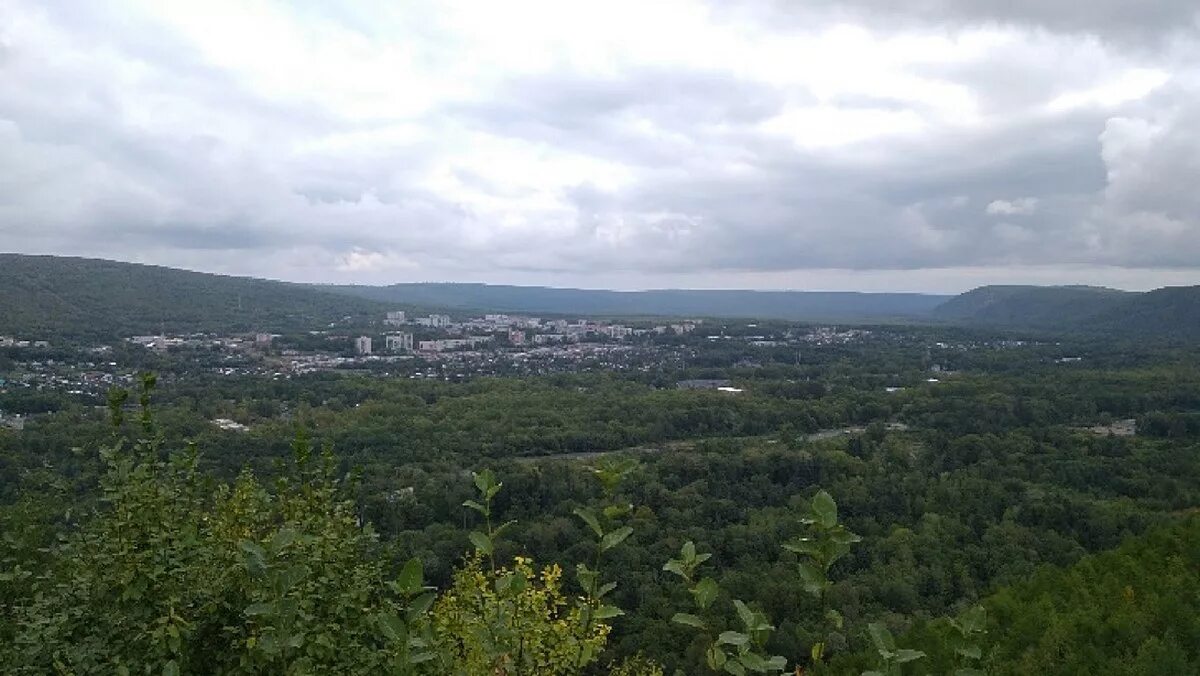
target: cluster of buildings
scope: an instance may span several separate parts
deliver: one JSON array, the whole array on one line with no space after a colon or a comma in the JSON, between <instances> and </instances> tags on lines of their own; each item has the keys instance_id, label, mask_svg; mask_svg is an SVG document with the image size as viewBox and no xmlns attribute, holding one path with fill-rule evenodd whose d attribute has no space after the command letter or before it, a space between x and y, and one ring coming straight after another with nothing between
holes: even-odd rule
<instances>
[{"instance_id":1,"label":"cluster of buildings","mask_svg":"<svg viewBox=\"0 0 1200 676\"><path fill-rule=\"evenodd\" d=\"M0 336L0 348L10 347L23 348L27 348L31 347L38 348L46 348L50 347L50 343L45 340L34 340L22 339L9 336Z\"/></svg>"},{"instance_id":2,"label":"cluster of buildings","mask_svg":"<svg viewBox=\"0 0 1200 676\"><path fill-rule=\"evenodd\" d=\"M218 428L226 431L241 432L247 432L251 429L247 425L239 423L231 419L225 418L217 418L210 421Z\"/></svg>"},{"instance_id":3,"label":"cluster of buildings","mask_svg":"<svg viewBox=\"0 0 1200 676\"><path fill-rule=\"evenodd\" d=\"M25 418L19 414L8 415L0 411L0 428L18 431L24 429L25 422Z\"/></svg>"},{"instance_id":4,"label":"cluster of buildings","mask_svg":"<svg viewBox=\"0 0 1200 676\"><path fill-rule=\"evenodd\" d=\"M133 382L136 371L131 368L119 367L117 363L94 361L93 350L75 352L75 356L65 359L39 359L16 362L10 371L0 373L0 392L33 391L55 391L77 396L101 397L113 386L127 387ZM24 421L20 416L6 415L0 410L0 426L15 428L23 427Z\"/></svg>"},{"instance_id":5,"label":"cluster of buildings","mask_svg":"<svg viewBox=\"0 0 1200 676\"><path fill-rule=\"evenodd\" d=\"M413 332L393 332L385 335L384 348L386 352L394 354L400 353L423 352L439 352L466 349L474 349L493 342L494 336L469 336L458 338L447 338L416 341ZM369 336L360 336L354 339L354 352L360 356L369 356L373 354L373 339Z\"/></svg>"},{"instance_id":6,"label":"cluster of buildings","mask_svg":"<svg viewBox=\"0 0 1200 676\"><path fill-rule=\"evenodd\" d=\"M848 329L840 330L836 327L818 327L813 329L806 334L799 337L802 341L819 345L845 344L869 337L872 332L864 329Z\"/></svg>"},{"instance_id":7,"label":"cluster of buildings","mask_svg":"<svg viewBox=\"0 0 1200 676\"><path fill-rule=\"evenodd\" d=\"M441 352L454 350L471 349L475 349L493 342L493 336L469 336L464 338L453 338L419 341L416 348L421 352Z\"/></svg>"},{"instance_id":8,"label":"cluster of buildings","mask_svg":"<svg viewBox=\"0 0 1200 676\"><path fill-rule=\"evenodd\" d=\"M214 348L238 351L254 349L263 350L271 347L277 335L266 333L260 333L232 336L223 336L199 333L184 335L139 335L128 338L128 342L154 351L163 352L171 348Z\"/></svg>"},{"instance_id":9,"label":"cluster of buildings","mask_svg":"<svg viewBox=\"0 0 1200 676\"><path fill-rule=\"evenodd\" d=\"M580 342L589 338L606 338L622 340L637 336L691 333L699 322L689 321L675 324L638 328L603 321L558 319L546 320L542 318L494 313L458 321L445 314L431 314L427 316L409 318L404 311L393 311L386 314L383 323L386 327L398 328L408 325L441 331L451 337L416 341L412 332L392 331L385 335L385 348L388 353L427 352L439 352L463 349L474 349L490 343L501 343L516 347L528 345L541 346ZM355 352L360 355L371 355L373 347L369 336L362 336L355 340Z\"/></svg>"}]
</instances>

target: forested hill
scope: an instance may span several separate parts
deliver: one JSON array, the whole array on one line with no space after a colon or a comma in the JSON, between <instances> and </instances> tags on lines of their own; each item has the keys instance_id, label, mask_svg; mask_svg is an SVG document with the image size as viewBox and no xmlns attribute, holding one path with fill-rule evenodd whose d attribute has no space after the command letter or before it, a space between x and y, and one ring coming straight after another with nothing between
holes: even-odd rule
<instances>
[{"instance_id":1,"label":"forested hill","mask_svg":"<svg viewBox=\"0 0 1200 676\"><path fill-rule=\"evenodd\" d=\"M1056 328L1082 322L1114 309L1137 294L1101 287L1073 286L1048 287L1013 285L995 285L977 288L955 297L937 308L934 314L941 319L966 321L999 325Z\"/></svg>"},{"instance_id":2,"label":"forested hill","mask_svg":"<svg viewBox=\"0 0 1200 676\"><path fill-rule=\"evenodd\" d=\"M315 323L333 321L346 316L378 315L384 307L372 301L319 291L310 286L258 279L193 272L163 267L83 258L0 254L0 334L35 338L47 334L87 337L107 337L147 332L230 331L272 331L290 328L311 328Z\"/></svg>"},{"instance_id":3,"label":"forested hill","mask_svg":"<svg viewBox=\"0 0 1200 676\"><path fill-rule=\"evenodd\" d=\"M1088 320L1084 324L1087 328L1111 332L1131 331L1149 334L1179 338L1200 338L1200 286L1167 287L1140 294Z\"/></svg>"},{"instance_id":4,"label":"forested hill","mask_svg":"<svg viewBox=\"0 0 1200 676\"><path fill-rule=\"evenodd\" d=\"M384 286L349 286L323 287L350 295L394 303L406 303L454 308L511 312L559 314L730 317L774 319L844 321L925 318L949 296L908 293L872 293L726 290L657 290L626 292L619 291L456 283L413 283Z\"/></svg>"},{"instance_id":5,"label":"forested hill","mask_svg":"<svg viewBox=\"0 0 1200 676\"><path fill-rule=\"evenodd\" d=\"M933 317L951 322L981 324L997 327L1114 334L1176 338L1200 337L1200 286L1167 287L1143 293L1128 292L1098 287L1073 286L1051 287L1025 286L984 286L955 297L935 309Z\"/></svg>"}]
</instances>

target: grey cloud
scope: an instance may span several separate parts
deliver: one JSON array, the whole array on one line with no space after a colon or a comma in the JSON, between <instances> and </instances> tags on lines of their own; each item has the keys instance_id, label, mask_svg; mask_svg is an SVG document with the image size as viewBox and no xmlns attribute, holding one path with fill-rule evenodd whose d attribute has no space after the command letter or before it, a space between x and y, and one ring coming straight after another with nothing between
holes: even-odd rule
<instances>
[{"instance_id":1,"label":"grey cloud","mask_svg":"<svg viewBox=\"0 0 1200 676\"><path fill-rule=\"evenodd\" d=\"M1156 117L1140 118L1115 117L1109 120L1101 137L1108 178L1102 201L1093 213L1093 239L1103 258L1127 264L1172 266L1194 268L1200 260L1200 199L1195 182L1200 173L1200 106L1193 103Z\"/></svg>"},{"instance_id":2,"label":"grey cloud","mask_svg":"<svg viewBox=\"0 0 1200 676\"><path fill-rule=\"evenodd\" d=\"M97 251L173 252L174 260L328 266L354 255L470 276L517 271L567 276L626 271L642 275L835 268L862 270L1065 264L1195 268L1200 260L1200 206L1192 183L1200 173L1200 115L1195 84L1180 80L1142 102L1048 114L1042 105L1068 87L1085 88L1132 62L1084 40L1101 63L1053 62L1062 42L1042 35L1004 55L951 66L918 66L919 75L965 86L981 109L981 120L833 148L802 148L762 126L789 105L812 104L812 94L714 70L633 66L596 78L557 63L540 75L513 76L471 100L443 104L414 122L424 133L389 141L388 121L357 122L317 102L274 102L208 65L169 36L123 35L120 21L98 8L71 17L60 8L47 10L68 34L121 50L146 70L145 90L123 88L100 63L37 69L36 54L0 53L0 78L18 84L0 93L0 247L91 253ZM536 198L539 185L494 183L482 173L445 159L472 149L459 138L489 137L611 162L630 174L615 188L584 180L561 190L562 209L488 212L429 185L432 174L506 205ZM914 20L1016 21L1053 30L1102 33L1116 18L1103 7L1093 21L1020 2L1013 10L978 1L954 8L921 1L908 10ZM137 122L139 105L158 96L193 106L211 126L178 124L149 130ZM845 109L931 111L899 99L849 94L824 102ZM987 213L989 203L1034 198L1038 207L1028 213ZM1165 35L1164 19L1153 12L1140 25ZM357 135L362 142L305 144L307 140ZM876 11L880 6L864 0L854 6Z\"/></svg>"},{"instance_id":3,"label":"grey cloud","mask_svg":"<svg viewBox=\"0 0 1200 676\"><path fill-rule=\"evenodd\" d=\"M662 148L662 140L647 145L644 133L629 124L640 120L664 132L690 137L697 128L714 124L736 127L757 124L779 113L788 97L777 89L720 72L696 71L637 70L608 78L582 77L566 72L537 77L525 77L507 81L489 100L446 107L436 113L463 120L466 124L533 141L559 144L592 154L621 161L654 163L678 160L678 147ZM792 91L787 95L801 101L812 101L811 93Z\"/></svg>"},{"instance_id":4,"label":"grey cloud","mask_svg":"<svg viewBox=\"0 0 1200 676\"><path fill-rule=\"evenodd\" d=\"M1055 33L1092 35L1125 48L1161 48L1172 39L1200 32L1200 9L1193 0L1092 0L1085 2L1046 0L911 0L900 2L889 0L823 0L816 2L798 3L785 0L765 0L761 3L735 7L721 3L713 4L716 10L744 17L749 14L756 20L774 24L786 23L792 26L811 21L821 15L866 22L882 28L893 29L905 23L944 26L993 24L1036 28Z\"/></svg>"}]
</instances>

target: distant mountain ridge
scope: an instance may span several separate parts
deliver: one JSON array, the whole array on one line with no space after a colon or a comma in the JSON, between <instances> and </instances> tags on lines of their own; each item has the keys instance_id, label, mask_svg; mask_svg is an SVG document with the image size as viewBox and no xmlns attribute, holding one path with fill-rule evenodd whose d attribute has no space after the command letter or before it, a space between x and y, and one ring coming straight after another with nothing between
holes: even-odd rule
<instances>
[{"instance_id":1,"label":"distant mountain ridge","mask_svg":"<svg viewBox=\"0 0 1200 676\"><path fill-rule=\"evenodd\" d=\"M934 310L933 317L943 321L1011 328L1121 335L1150 335L1168 338L1200 338L1200 286L1166 287L1146 292L1131 292L1099 287L1073 286L1042 287L1036 286L984 286L952 298Z\"/></svg>"},{"instance_id":2,"label":"distant mountain ridge","mask_svg":"<svg viewBox=\"0 0 1200 676\"><path fill-rule=\"evenodd\" d=\"M1101 287L1073 286L1058 286L1052 287L1013 285L991 285L977 288L952 298L935 309L934 316L941 319L970 321L976 323L1038 327L1052 327L1066 325L1093 317L1118 306L1122 302L1139 294Z\"/></svg>"},{"instance_id":3,"label":"distant mountain ridge","mask_svg":"<svg viewBox=\"0 0 1200 676\"><path fill-rule=\"evenodd\" d=\"M310 329L348 317L357 322L378 320L387 309L442 310L605 316L713 317L856 323L877 322L931 322L1050 332L1089 332L1097 335L1150 336L1190 340L1200 338L1200 286L1168 287L1141 293L1094 287L984 286L957 296L903 293L700 290L609 291L477 284L426 283L367 286L312 285L196 272L163 267L86 258L0 254L0 334L35 338L42 333L83 337L113 337L139 333L211 331L242 332Z\"/></svg>"},{"instance_id":4,"label":"distant mountain ridge","mask_svg":"<svg viewBox=\"0 0 1200 676\"><path fill-rule=\"evenodd\" d=\"M934 309L951 297L933 294L722 290L667 290L621 291L458 283L409 283L384 286L333 286L320 288L379 301L501 312L625 316L684 316L829 321L856 321L928 318Z\"/></svg>"},{"instance_id":5,"label":"distant mountain ridge","mask_svg":"<svg viewBox=\"0 0 1200 676\"><path fill-rule=\"evenodd\" d=\"M385 307L372 301L323 292L306 285L251 278L202 273L157 266L85 258L7 254L0 254L0 334L36 337L44 333L68 336L106 338L142 333L216 331L243 332L309 328L347 316L377 316Z\"/></svg>"}]
</instances>

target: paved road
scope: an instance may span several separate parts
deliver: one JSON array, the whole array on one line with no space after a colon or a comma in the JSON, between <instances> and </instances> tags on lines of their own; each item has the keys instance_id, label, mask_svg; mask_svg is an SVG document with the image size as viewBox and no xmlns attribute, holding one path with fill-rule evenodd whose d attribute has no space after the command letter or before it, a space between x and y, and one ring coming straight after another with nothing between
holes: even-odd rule
<instances>
[{"instance_id":1,"label":"paved road","mask_svg":"<svg viewBox=\"0 0 1200 676\"><path fill-rule=\"evenodd\" d=\"M684 440L651 445L644 445L613 450L555 454L535 456L518 456L513 459L524 462L532 462L546 460L586 460L609 454L620 453L642 454L659 453L664 451L693 450L697 442ZM829 439L851 434L862 434L866 429L862 425L823 430L803 436L805 441L811 442ZM910 428L902 423L887 423L887 431L906 431ZM738 440L759 439L769 443L776 443L776 440L764 437L732 437L725 439Z\"/></svg>"}]
</instances>

